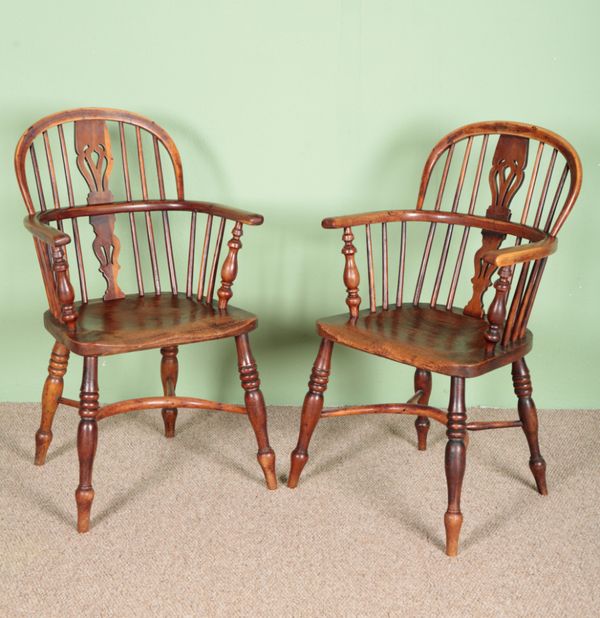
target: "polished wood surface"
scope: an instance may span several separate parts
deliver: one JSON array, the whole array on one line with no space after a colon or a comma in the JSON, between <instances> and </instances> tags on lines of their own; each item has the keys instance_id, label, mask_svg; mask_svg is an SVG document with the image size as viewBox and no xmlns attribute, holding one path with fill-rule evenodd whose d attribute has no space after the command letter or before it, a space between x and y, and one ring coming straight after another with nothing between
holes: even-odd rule
<instances>
[{"instance_id":1,"label":"polished wood surface","mask_svg":"<svg viewBox=\"0 0 600 618\"><path fill-rule=\"evenodd\" d=\"M105 302L101 300L96 300L77 306L78 317L76 331L70 331L48 311L44 314L44 323L49 332L75 354L102 356L137 350L150 349L236 336L256 328L257 317L231 305L226 312L220 312L212 306L200 303L183 295L164 294L147 296L128 295L122 300Z\"/></svg>"},{"instance_id":2,"label":"polished wood surface","mask_svg":"<svg viewBox=\"0 0 600 618\"><path fill-rule=\"evenodd\" d=\"M447 555L457 555L463 517L460 502L469 431L522 427L530 449L530 467L540 494L546 494L545 462L539 450L537 411L532 398L531 378L524 358L534 343L528 324L549 256L557 250L557 235L576 202L581 187L582 171L578 155L570 144L555 133L532 125L499 121L475 123L455 130L436 143L424 165L415 210L389 210L328 217L321 222L325 229L342 229L344 263L343 276L348 312L316 321L321 343L302 411L298 443L292 454L288 487L296 487L308 457L308 445L320 418L365 414L415 414L418 450L426 450L430 418L447 426L446 469L448 504L444 518ZM414 394L406 403L371 404L324 409L324 395L330 370L331 349L334 343L415 367ZM513 384L518 400L519 420L466 422L465 381L507 365L512 365ZM429 406L433 372L450 376L451 388L448 412ZM413 227L426 225L425 234L411 236ZM396 281L395 304L390 303L391 287ZM362 308L361 284L368 293Z\"/></svg>"},{"instance_id":3,"label":"polished wood surface","mask_svg":"<svg viewBox=\"0 0 600 618\"><path fill-rule=\"evenodd\" d=\"M268 442L266 410L248 337L257 324L256 316L230 305L239 268L243 225L262 225L263 216L219 204L185 199L181 157L169 133L147 118L123 110L83 108L53 114L33 124L21 137L15 152L15 172L28 214L23 224L32 234L48 303L43 323L55 340L42 397L42 417L36 437L35 463L42 466L52 439L52 423L58 403L79 407L80 421L77 440L81 477L76 493L78 516L77 530L88 531L93 498L92 471L98 436L98 420L139 409L161 409L166 437L174 437L178 408L221 410L248 415L258 443L258 460L269 488L276 488L275 455ZM178 345L233 337L236 344L245 405L239 405L175 395L178 375ZM147 349L161 349L160 376L163 396L142 397L99 406L98 357ZM70 352L84 357L84 373L79 402L61 395ZM186 227L183 269L173 217ZM204 229L204 240L197 240L198 228ZM86 228L89 224L94 235L90 243Z\"/></svg>"},{"instance_id":4,"label":"polished wood surface","mask_svg":"<svg viewBox=\"0 0 600 618\"><path fill-rule=\"evenodd\" d=\"M509 364L526 354L532 347L532 336L529 332L525 338L508 347L499 347L488 353L485 346L488 322L465 315L459 309L449 311L442 307L436 309L423 304L416 307L409 303L398 308L392 307L387 311L381 310L375 313L365 310L361 311L357 320L349 320L347 313L318 320L317 329L319 335L352 348L363 350L368 349L370 353L434 372L451 376L476 377L496 368Z\"/></svg>"}]
</instances>

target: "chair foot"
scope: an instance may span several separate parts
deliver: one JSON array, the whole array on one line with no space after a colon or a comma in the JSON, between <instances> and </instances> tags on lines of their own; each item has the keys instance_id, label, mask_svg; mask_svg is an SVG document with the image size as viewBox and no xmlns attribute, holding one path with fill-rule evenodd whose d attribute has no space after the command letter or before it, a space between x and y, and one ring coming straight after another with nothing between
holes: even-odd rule
<instances>
[{"instance_id":1,"label":"chair foot","mask_svg":"<svg viewBox=\"0 0 600 618\"><path fill-rule=\"evenodd\" d=\"M164 424L165 438L175 438L175 429L177 416L178 412L177 409L162 409L162 412L161 412Z\"/></svg>"},{"instance_id":2,"label":"chair foot","mask_svg":"<svg viewBox=\"0 0 600 618\"><path fill-rule=\"evenodd\" d=\"M432 382L431 372L427 370L417 368L414 377L414 386L415 392L421 390L422 394L418 401L419 404L427 405L431 394ZM418 451L425 451L427 448L427 438L430 425L430 418L423 416L417 416L415 423L415 427L417 432L418 446Z\"/></svg>"},{"instance_id":3,"label":"chair foot","mask_svg":"<svg viewBox=\"0 0 600 618\"><path fill-rule=\"evenodd\" d=\"M445 465L448 493L448 504L444 519L446 534L446 555L451 556L456 556L458 552L459 539L463 518L460 504L462 487L466 464L466 450L464 439L467 434L466 429L466 412L464 386L466 379L458 377L451 377L451 384L450 401L448 413L447 435L448 439L445 452Z\"/></svg>"},{"instance_id":4,"label":"chair foot","mask_svg":"<svg viewBox=\"0 0 600 618\"><path fill-rule=\"evenodd\" d=\"M548 495L548 492L546 480L546 463L544 459L540 456L539 458L534 460L530 460L529 465L531 471L534 477L536 483L537 489L540 494L545 496Z\"/></svg>"},{"instance_id":5,"label":"chair foot","mask_svg":"<svg viewBox=\"0 0 600 618\"><path fill-rule=\"evenodd\" d=\"M460 532L463 520L463 517L461 513L454 513L446 512L444 516L444 522L446 533L446 547L445 549L446 555L453 557L457 556L458 552L459 540Z\"/></svg>"},{"instance_id":6,"label":"chair foot","mask_svg":"<svg viewBox=\"0 0 600 618\"><path fill-rule=\"evenodd\" d=\"M60 397L62 396L63 388L63 379L68 367L69 351L63 344L56 342L53 347L49 362L48 371L48 375L44 384L41 403L42 411L40 426L35 435L35 442L36 448L34 462L35 465L44 465L49 447L53 437L51 428Z\"/></svg>"},{"instance_id":7,"label":"chair foot","mask_svg":"<svg viewBox=\"0 0 600 618\"><path fill-rule=\"evenodd\" d=\"M532 395L532 384L530 374L524 358L514 362L512 366L512 374L514 390L518 398L518 407L519 417L523 426L523 430L529 446L530 452L529 466L534 477L538 493L542 495L548 495L546 479L546 463L540 452L538 437L538 423L537 410Z\"/></svg>"},{"instance_id":8,"label":"chair foot","mask_svg":"<svg viewBox=\"0 0 600 618\"><path fill-rule=\"evenodd\" d=\"M418 446L418 451L427 451L427 439L428 433L430 426L430 420L426 417L418 416L415 421L415 427L417 432Z\"/></svg>"},{"instance_id":9,"label":"chair foot","mask_svg":"<svg viewBox=\"0 0 600 618\"><path fill-rule=\"evenodd\" d=\"M287 484L288 488L296 488L298 484L301 473L308 460L308 454L306 451L302 452L295 448L291 455L291 462L289 475Z\"/></svg>"},{"instance_id":10,"label":"chair foot","mask_svg":"<svg viewBox=\"0 0 600 618\"><path fill-rule=\"evenodd\" d=\"M258 447L257 459L262 469L268 489L273 490L277 488L277 480L275 468L275 454L269 443L267 427L267 416L265 403L260 387L260 381L256 364L251 352L248 335L244 334L235 338L237 351L239 373L244 395L247 414L256 436Z\"/></svg>"},{"instance_id":11,"label":"chair foot","mask_svg":"<svg viewBox=\"0 0 600 618\"><path fill-rule=\"evenodd\" d=\"M53 437L52 430L44 431L39 428L35 435L35 442L36 448L35 452L34 465L41 466L45 464L47 453Z\"/></svg>"},{"instance_id":12,"label":"chair foot","mask_svg":"<svg viewBox=\"0 0 600 618\"><path fill-rule=\"evenodd\" d=\"M303 405L298 443L291 455L291 463L287 486L292 489L297 487L301 473L308 459L308 448L312 435L320 417L324 402L323 395L327 387L329 377L333 342L327 339L322 339L317 357L313 366L308 385L309 389L305 397Z\"/></svg>"},{"instance_id":13,"label":"chair foot","mask_svg":"<svg viewBox=\"0 0 600 618\"><path fill-rule=\"evenodd\" d=\"M92 488L86 489L82 489L78 488L76 491L77 515L77 531L80 533L85 533L89 531L90 525L90 517L92 504L95 493Z\"/></svg>"},{"instance_id":14,"label":"chair foot","mask_svg":"<svg viewBox=\"0 0 600 618\"><path fill-rule=\"evenodd\" d=\"M276 468L275 469L276 458L275 453L272 448L260 450L258 450L257 459L263 471L263 472L268 490L273 490L277 489L278 481L277 483Z\"/></svg>"}]
</instances>

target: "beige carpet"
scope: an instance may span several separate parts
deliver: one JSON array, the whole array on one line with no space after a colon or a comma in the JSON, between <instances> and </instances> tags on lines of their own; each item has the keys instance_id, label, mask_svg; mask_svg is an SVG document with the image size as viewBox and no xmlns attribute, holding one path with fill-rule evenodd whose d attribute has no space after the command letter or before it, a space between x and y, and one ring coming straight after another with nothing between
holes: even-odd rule
<instances>
[{"instance_id":1,"label":"beige carpet","mask_svg":"<svg viewBox=\"0 0 600 618\"><path fill-rule=\"evenodd\" d=\"M433 424L429 452L417 452L411 417L367 417L323 420L317 429L300 488L270 492L263 488L250 426L244 417L222 413L180 412L176 439L163 439L160 414L149 410L102 421L94 482L96 493L90 534L75 533L74 489L77 483L76 412L62 408L56 416L54 441L45 467L33 467L33 435L39 418L36 406L28 404L0 405L0 616L26 616L600 616L600 413L596 411L541 411L541 440L548 465L550 495L545 499L534 492L525 440L519 428L472 434L463 494L464 522L460 557L451 560L443 554L443 515L446 500L443 468L444 430ZM279 456L278 471L283 478L296 436L298 409L274 408L270 412L271 441ZM478 409L471 418L514 418L513 414Z\"/></svg>"}]
</instances>

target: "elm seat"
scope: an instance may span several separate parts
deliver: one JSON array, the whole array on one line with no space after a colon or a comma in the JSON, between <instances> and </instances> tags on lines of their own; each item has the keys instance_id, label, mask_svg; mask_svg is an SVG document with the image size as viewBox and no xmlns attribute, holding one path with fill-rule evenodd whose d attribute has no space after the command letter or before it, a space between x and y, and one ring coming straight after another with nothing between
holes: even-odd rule
<instances>
[{"instance_id":1,"label":"elm seat","mask_svg":"<svg viewBox=\"0 0 600 618\"><path fill-rule=\"evenodd\" d=\"M257 327L257 318L252 314L229 305L226 311L221 311L205 303L200 303L181 294L164 293L158 296L128 295L122 299L109 301L95 300L79 305L77 309L79 315L76 332L71 332L47 310L44 316L45 328L70 350L77 354L98 356L115 354L127 351L149 349L172 345L175 340L178 345L236 336L252 331Z\"/></svg>"},{"instance_id":2,"label":"elm seat","mask_svg":"<svg viewBox=\"0 0 600 618\"><path fill-rule=\"evenodd\" d=\"M456 375L467 378L481 375L496 368L509 364L525 355L531 349L533 337L529 329L524 338L505 346L496 346L492 352L486 352L485 333L489 326L486 320L464 315L461 309L455 308L449 312L445 307L432 308L427 304L415 305L407 303L398 308L393 306L386 310L379 309L374 314L367 310L360 311L356 322L349 319L348 312L316 321L319 335L346 346L365 351L402 363L448 375Z\"/></svg>"}]
</instances>

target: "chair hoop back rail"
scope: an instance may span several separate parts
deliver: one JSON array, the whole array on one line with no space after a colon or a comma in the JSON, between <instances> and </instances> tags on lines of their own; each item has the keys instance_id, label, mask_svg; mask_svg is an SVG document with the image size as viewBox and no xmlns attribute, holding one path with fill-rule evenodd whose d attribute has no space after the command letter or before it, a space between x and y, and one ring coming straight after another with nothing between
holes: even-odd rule
<instances>
[{"instance_id":1,"label":"chair hoop back rail","mask_svg":"<svg viewBox=\"0 0 600 618\"><path fill-rule=\"evenodd\" d=\"M185 199L181 157L170 135L153 121L128 111L99 108L82 108L51 114L32 125L19 140L15 154L15 172L28 214L23 223L33 237L49 307L44 317L45 326L56 339L42 398L42 423L36 435L36 464L43 464L52 437L51 424L58 403L79 407L81 419L78 443L81 479L77 492L78 530L87 531L92 497L91 470L97 436L97 420L139 409L162 409L166 437L173 437L177 408L219 410L248 415L259 442L259 459L268 487L275 488L274 454L268 443L265 412L256 367L249 348L248 333L256 327L256 316L231 306L244 225L261 225L263 216L217 204ZM176 395L178 345L234 336L246 404L238 405ZM164 395L127 400L99 407L97 388L97 356L154 348L161 348L161 378ZM84 356L84 377L79 402L61 395L70 351ZM70 264L75 262L78 285L73 287ZM185 250L178 252L178 238L184 235ZM94 259L100 276L91 275ZM203 235L197 243L197 227ZM81 224L88 219L91 229Z\"/></svg>"},{"instance_id":2,"label":"chair hoop back rail","mask_svg":"<svg viewBox=\"0 0 600 618\"><path fill-rule=\"evenodd\" d=\"M415 210L387 210L324 218L322 227L342 230L343 277L348 313L319 320L316 328L323 341L313 369L303 409L300 435L292 460L288 485L295 488L308 457L307 446L319 419L337 416L384 413L416 415L419 450L425 450L430 418L446 425L449 441L447 453L449 505L446 517L447 553L456 554L461 518L459 504L467 431L522 427L532 450L530 464L540 493L546 493L545 466L537 442L537 418L531 394L531 383L524 357L532 347L532 334L527 328L548 257L557 250L557 236L579 195L582 178L581 162L574 148L558 134L532 125L510 122L479 122L456 129L437 143L424 164ZM415 392L406 403L377 404L323 409L323 395L328 383L332 349L334 342L416 367ZM467 422L464 401L464 380L513 363L513 384L519 400L519 421ZM448 412L429 406L432 371L452 378L451 399ZM423 235L416 234L410 247L408 228L417 222L426 225ZM363 310L360 285L365 270L369 302ZM364 236L365 268L361 273L357 253ZM423 249L413 271L406 267L410 254L419 255L418 245ZM486 291L495 288L486 309ZM364 233L357 235L356 227L364 227ZM490 190L485 191L484 173Z\"/></svg>"}]
</instances>

